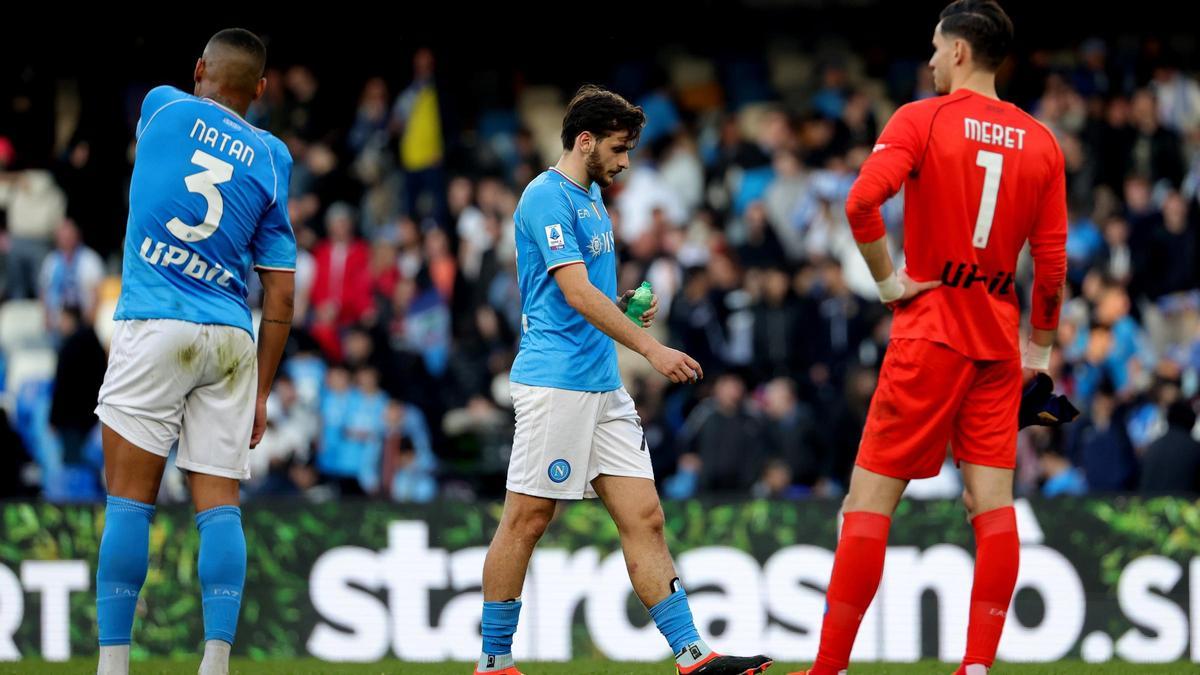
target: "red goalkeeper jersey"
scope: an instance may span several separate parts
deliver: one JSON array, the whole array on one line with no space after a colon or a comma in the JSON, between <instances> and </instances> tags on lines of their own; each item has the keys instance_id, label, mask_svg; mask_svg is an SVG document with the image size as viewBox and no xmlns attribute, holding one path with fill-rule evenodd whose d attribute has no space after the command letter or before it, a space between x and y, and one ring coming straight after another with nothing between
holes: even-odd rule
<instances>
[{"instance_id":1,"label":"red goalkeeper jersey","mask_svg":"<svg viewBox=\"0 0 1200 675\"><path fill-rule=\"evenodd\" d=\"M962 88L949 95L907 104L892 115L848 196L847 213L856 241L875 241L886 234L879 207L904 186L904 249L908 274L917 281L941 279L942 285L896 307L892 337L920 338L942 343L970 358L981 360L1011 359L1019 355L1019 308L1014 278L1019 253L1028 239L1035 262L1031 321L1035 328L1052 329L1057 326L1066 266L1065 244L1067 232L1064 159L1052 132L1016 106Z\"/></svg>"}]
</instances>

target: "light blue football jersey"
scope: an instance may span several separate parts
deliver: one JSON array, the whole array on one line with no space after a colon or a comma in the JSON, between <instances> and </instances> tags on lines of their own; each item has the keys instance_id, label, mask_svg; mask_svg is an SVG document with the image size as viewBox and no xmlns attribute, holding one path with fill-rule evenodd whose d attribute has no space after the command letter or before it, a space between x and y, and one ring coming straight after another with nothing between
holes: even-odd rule
<instances>
[{"instance_id":1,"label":"light blue football jersey","mask_svg":"<svg viewBox=\"0 0 1200 675\"><path fill-rule=\"evenodd\" d=\"M587 190L556 169L552 168L534 179L525 190L514 214L518 277L522 306L522 334L518 353L510 374L510 380L521 384L591 392L612 391L621 387L614 341L592 325L568 303L551 274L555 268L568 264L583 263L592 284L608 297L616 300L617 257L611 220L605 208L599 186L594 184Z\"/></svg>"},{"instance_id":2,"label":"light blue football jersey","mask_svg":"<svg viewBox=\"0 0 1200 675\"><path fill-rule=\"evenodd\" d=\"M167 319L241 327L254 336L246 284L251 267L289 271L295 269L296 245L286 205L293 160L281 140L250 125L235 112L214 101L194 96L167 85L150 90L143 102L137 129L137 147L131 184L121 292L114 319Z\"/></svg>"}]
</instances>

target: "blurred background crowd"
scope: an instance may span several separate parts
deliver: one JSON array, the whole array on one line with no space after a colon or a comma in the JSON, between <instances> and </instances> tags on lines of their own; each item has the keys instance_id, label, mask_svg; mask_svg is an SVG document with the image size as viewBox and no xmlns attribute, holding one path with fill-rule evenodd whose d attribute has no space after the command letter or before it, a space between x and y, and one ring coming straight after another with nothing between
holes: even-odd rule
<instances>
[{"instance_id":1,"label":"blurred background crowd","mask_svg":"<svg viewBox=\"0 0 1200 675\"><path fill-rule=\"evenodd\" d=\"M289 211L300 249L295 326L246 495L325 499L351 495L412 502L501 496L513 424L507 377L519 339L520 299L515 276L513 210L525 184L558 159L563 106L583 79L566 65L548 71L545 60L570 58L547 48L530 65L465 64L448 40L396 47L386 65L372 58L323 69L319 49L269 42L268 88L247 119L285 140L294 158ZM789 498L843 493L888 339L890 318L857 251L844 216L844 197L881 129L898 104L934 95L924 49L938 9L916 17L898 47L778 38L726 51L684 42L590 69L585 80L606 84L645 108L649 121L629 170L604 196L616 227L622 290L650 280L662 306L654 335L700 360L708 377L697 386L672 386L635 355L620 351L625 383L638 405L664 498L712 494ZM1001 73L1001 93L1052 129L1066 156L1069 197L1069 283L1051 375L1085 414L1062 430L1030 429L1019 435L1018 491L1025 496L1131 491L1200 491L1200 453L1194 408L1200 367L1200 89L1194 40L1082 35L1039 44L1025 41ZM190 62L204 42L199 36L174 63L151 67L162 79L90 78L17 63L0 70L0 383L0 498L102 499L102 458L94 409L117 295L134 123L144 91L164 81L190 90ZM955 471L910 486L916 497L956 497L962 489ZM897 256L903 233L901 194L883 208ZM164 499L182 499L183 481L169 471ZM1031 269L1026 255L1017 284L1027 293ZM92 103L100 86L110 91L103 106Z\"/></svg>"}]
</instances>

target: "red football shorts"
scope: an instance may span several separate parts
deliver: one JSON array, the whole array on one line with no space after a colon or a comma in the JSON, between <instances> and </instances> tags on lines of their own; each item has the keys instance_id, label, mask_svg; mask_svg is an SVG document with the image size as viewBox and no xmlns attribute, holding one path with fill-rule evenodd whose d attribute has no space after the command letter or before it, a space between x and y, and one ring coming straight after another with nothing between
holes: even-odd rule
<instances>
[{"instance_id":1,"label":"red football shorts","mask_svg":"<svg viewBox=\"0 0 1200 675\"><path fill-rule=\"evenodd\" d=\"M1000 361L975 361L942 344L926 340L895 338L889 343L877 388L872 399L856 460L857 465L873 472L901 479L917 479L938 475L944 460L947 444L951 447L956 464L961 462L1010 469L1015 467L1018 420L1022 381L1022 368L1019 358Z\"/></svg>"}]
</instances>

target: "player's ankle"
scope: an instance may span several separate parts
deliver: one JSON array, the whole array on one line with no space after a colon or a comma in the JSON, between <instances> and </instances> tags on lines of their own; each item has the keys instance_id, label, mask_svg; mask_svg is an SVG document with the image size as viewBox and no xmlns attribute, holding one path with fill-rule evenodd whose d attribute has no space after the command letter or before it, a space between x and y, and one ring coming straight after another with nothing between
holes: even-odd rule
<instances>
[{"instance_id":1,"label":"player's ankle","mask_svg":"<svg viewBox=\"0 0 1200 675\"><path fill-rule=\"evenodd\" d=\"M483 653L480 657L477 667L476 672L483 673L501 671L515 666L515 661L511 653L495 655Z\"/></svg>"},{"instance_id":2,"label":"player's ankle","mask_svg":"<svg viewBox=\"0 0 1200 675\"><path fill-rule=\"evenodd\" d=\"M685 646L679 653L675 654L675 658L677 665L686 668L693 667L707 660L714 654L713 650L709 647L703 639L698 639Z\"/></svg>"},{"instance_id":3,"label":"player's ankle","mask_svg":"<svg viewBox=\"0 0 1200 675\"><path fill-rule=\"evenodd\" d=\"M811 675L846 675L848 669L843 665L832 665L818 660L808 672Z\"/></svg>"},{"instance_id":4,"label":"player's ankle","mask_svg":"<svg viewBox=\"0 0 1200 675\"><path fill-rule=\"evenodd\" d=\"M229 671L229 661L232 644L223 640L214 639L208 639L205 644L204 654L198 675L227 675Z\"/></svg>"},{"instance_id":5,"label":"player's ankle","mask_svg":"<svg viewBox=\"0 0 1200 675\"><path fill-rule=\"evenodd\" d=\"M130 645L121 645L99 646L99 661L97 671L98 675L128 675Z\"/></svg>"}]
</instances>

